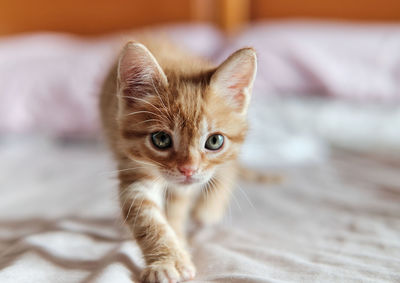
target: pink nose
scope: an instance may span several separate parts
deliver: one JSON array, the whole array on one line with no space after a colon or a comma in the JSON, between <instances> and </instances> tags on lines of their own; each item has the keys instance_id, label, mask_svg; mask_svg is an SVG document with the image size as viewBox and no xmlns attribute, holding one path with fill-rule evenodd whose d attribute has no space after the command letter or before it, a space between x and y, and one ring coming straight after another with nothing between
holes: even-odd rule
<instances>
[{"instance_id":1,"label":"pink nose","mask_svg":"<svg viewBox=\"0 0 400 283\"><path fill-rule=\"evenodd\" d=\"M196 170L193 166L189 166L185 165L183 166L179 166L178 169L184 176L188 177L192 176L195 172Z\"/></svg>"}]
</instances>

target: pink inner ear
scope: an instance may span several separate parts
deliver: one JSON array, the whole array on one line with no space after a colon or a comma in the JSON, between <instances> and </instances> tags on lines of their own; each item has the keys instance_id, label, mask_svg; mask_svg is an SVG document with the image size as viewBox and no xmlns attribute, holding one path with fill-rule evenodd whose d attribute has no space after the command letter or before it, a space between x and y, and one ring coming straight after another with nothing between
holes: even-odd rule
<instances>
[{"instance_id":1,"label":"pink inner ear","mask_svg":"<svg viewBox=\"0 0 400 283\"><path fill-rule=\"evenodd\" d=\"M256 69L257 64L256 61L256 56L253 50L245 48L237 51L225 60L216 70L211 79L211 86L215 93L223 96L227 103L242 113L246 110L247 102L249 98Z\"/></svg>"},{"instance_id":2,"label":"pink inner ear","mask_svg":"<svg viewBox=\"0 0 400 283\"><path fill-rule=\"evenodd\" d=\"M243 92L244 88L245 88L249 85L249 81L246 77L238 75L232 75L232 80L236 83L229 86L228 85L228 89L232 91L234 100L238 105L238 107L243 107L244 105L245 99L245 95Z\"/></svg>"},{"instance_id":3,"label":"pink inner ear","mask_svg":"<svg viewBox=\"0 0 400 283\"><path fill-rule=\"evenodd\" d=\"M244 106L245 100L245 95L241 92L239 92L234 98L240 108Z\"/></svg>"},{"instance_id":4,"label":"pink inner ear","mask_svg":"<svg viewBox=\"0 0 400 283\"><path fill-rule=\"evenodd\" d=\"M241 90L246 87L250 84L250 79L247 75L243 74L233 74L230 80L234 82L234 84L231 84L227 87L230 89L237 90Z\"/></svg>"}]
</instances>

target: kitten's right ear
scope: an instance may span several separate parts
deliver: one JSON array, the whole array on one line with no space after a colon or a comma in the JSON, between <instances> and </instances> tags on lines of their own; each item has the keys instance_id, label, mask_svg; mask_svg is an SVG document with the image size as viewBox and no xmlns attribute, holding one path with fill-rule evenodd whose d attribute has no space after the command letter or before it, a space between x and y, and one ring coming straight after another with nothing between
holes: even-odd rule
<instances>
[{"instance_id":1,"label":"kitten's right ear","mask_svg":"<svg viewBox=\"0 0 400 283\"><path fill-rule=\"evenodd\" d=\"M210 84L211 88L214 93L223 97L225 101L237 111L242 114L246 113L248 106L255 77L257 68L257 62L255 50L251 48L242 48L231 55L219 66L211 78Z\"/></svg>"},{"instance_id":2,"label":"kitten's right ear","mask_svg":"<svg viewBox=\"0 0 400 283\"><path fill-rule=\"evenodd\" d=\"M130 41L124 47L118 62L118 82L119 86L122 90L124 96L129 99L129 97L141 97L155 92L158 88L168 86L168 79L157 61L148 49L142 44L136 42Z\"/></svg>"}]
</instances>

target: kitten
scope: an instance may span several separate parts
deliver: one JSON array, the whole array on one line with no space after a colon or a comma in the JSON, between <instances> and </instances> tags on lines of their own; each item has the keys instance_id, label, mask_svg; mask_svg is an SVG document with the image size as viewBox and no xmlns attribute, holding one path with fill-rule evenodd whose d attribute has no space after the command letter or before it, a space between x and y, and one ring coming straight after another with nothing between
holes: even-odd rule
<instances>
[{"instance_id":1,"label":"kitten","mask_svg":"<svg viewBox=\"0 0 400 283\"><path fill-rule=\"evenodd\" d=\"M195 278L195 268L186 249L184 225L188 215L192 215L196 222L203 225L215 223L223 217L236 176L236 161L240 147L245 138L247 127L246 115L256 71L256 55L253 49L246 48L236 51L218 67L184 52L169 44L149 42L144 45L132 41L125 45L117 62L106 80L101 97L101 112L105 133L118 162L120 202L123 216L142 251L146 264L141 276L142 282L177 282Z\"/></svg>"}]
</instances>

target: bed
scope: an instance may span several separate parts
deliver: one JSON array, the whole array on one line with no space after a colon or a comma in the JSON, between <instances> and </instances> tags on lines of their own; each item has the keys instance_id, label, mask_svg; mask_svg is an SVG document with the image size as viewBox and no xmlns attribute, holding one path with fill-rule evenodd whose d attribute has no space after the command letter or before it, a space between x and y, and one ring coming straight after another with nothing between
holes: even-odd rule
<instances>
[{"instance_id":1,"label":"bed","mask_svg":"<svg viewBox=\"0 0 400 283\"><path fill-rule=\"evenodd\" d=\"M214 228L190 231L190 246L199 275L191 282L398 282L400 278L400 219L399 160L388 157L337 150L333 150L328 159L306 165L275 168L273 172L281 174L285 181L278 185L268 185L240 182L228 213L222 224ZM126 282L137 281L143 262L138 248L123 225L119 214L113 164L101 143L58 142L38 137L16 141L12 139L2 140L0 149L1 161L0 250L0 282Z\"/></svg>"},{"instance_id":2,"label":"bed","mask_svg":"<svg viewBox=\"0 0 400 283\"><path fill-rule=\"evenodd\" d=\"M285 17L314 15L326 18L360 19L393 21L399 19L395 8L388 13L384 4L374 11L369 8L374 1L350 14L352 3L343 10L332 2L330 11L312 0L300 10L285 9L274 1L215 1L215 7L208 1L190 1L182 6L183 12L168 6L171 18L138 18L133 22L121 21L111 28L108 22L81 27L79 15L67 24L53 20L52 5L43 0L45 18L33 25L15 18L1 30L0 45L0 275L0 282L138 282L139 274L144 265L140 252L123 223L119 211L115 165L101 138L97 109L98 88L122 43L138 31L120 31L120 29L173 20L213 22L221 28L205 23L163 25L146 30L158 35L166 35L197 54L219 63L234 49L249 44L255 46L259 54L259 70L249 115L251 125L249 135L240 158L243 165L256 171L282 177L280 183L265 184L241 180L238 184L227 215L219 226L202 229L189 228L189 243L198 274L193 282L400 282L400 109L399 105L400 91L400 26L395 23L348 23L332 21L281 20ZM12 12L17 8L6 1L1 4ZM247 26L248 20L270 19ZM66 14L75 12L64 2ZM17 33L43 29L47 32ZM399 4L386 0L389 6ZM97 11L92 17L102 17Z\"/></svg>"}]
</instances>

